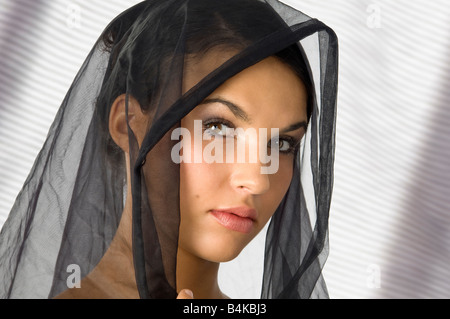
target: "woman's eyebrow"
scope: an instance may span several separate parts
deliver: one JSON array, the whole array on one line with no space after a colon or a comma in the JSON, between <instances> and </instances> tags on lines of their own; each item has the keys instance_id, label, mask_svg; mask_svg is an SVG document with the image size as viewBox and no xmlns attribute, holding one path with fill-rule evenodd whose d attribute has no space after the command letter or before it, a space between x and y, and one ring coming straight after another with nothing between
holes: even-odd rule
<instances>
[{"instance_id":1,"label":"woman's eyebrow","mask_svg":"<svg viewBox=\"0 0 450 319\"><path fill-rule=\"evenodd\" d=\"M210 99L206 99L199 104L203 104L216 103L220 103L228 107L233 114L237 117L250 124L251 120L247 113L241 108L232 102L229 101L222 98L208 98Z\"/></svg>"},{"instance_id":2,"label":"woman's eyebrow","mask_svg":"<svg viewBox=\"0 0 450 319\"><path fill-rule=\"evenodd\" d=\"M300 128L304 128L306 132L307 128L307 122L305 121L301 121L303 122L300 122L293 124L282 130L281 129L281 133L286 133L292 131L294 131Z\"/></svg>"},{"instance_id":3,"label":"woman's eyebrow","mask_svg":"<svg viewBox=\"0 0 450 319\"><path fill-rule=\"evenodd\" d=\"M251 120L247 113L241 108L234 103L225 99L219 97L217 98L212 98L206 99L200 103L200 105L204 104L215 103L220 103L228 107L233 114L237 117L248 123L251 123ZM285 133L297 130L297 129L302 128L307 129L307 123L306 121L302 121L297 123L296 123L289 126L282 130L281 129L281 133Z\"/></svg>"}]
</instances>

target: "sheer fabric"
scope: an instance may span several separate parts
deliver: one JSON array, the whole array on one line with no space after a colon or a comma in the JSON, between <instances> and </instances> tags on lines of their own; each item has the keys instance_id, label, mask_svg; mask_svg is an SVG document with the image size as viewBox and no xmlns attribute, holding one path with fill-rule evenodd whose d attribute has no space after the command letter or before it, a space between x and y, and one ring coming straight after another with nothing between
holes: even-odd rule
<instances>
[{"instance_id":1,"label":"sheer fabric","mask_svg":"<svg viewBox=\"0 0 450 319\"><path fill-rule=\"evenodd\" d=\"M110 106L119 95L126 94L126 106L132 97L137 100L150 119L143 142L139 144L133 131L128 127L130 146L132 209L133 262L138 293L141 298L175 298L178 237L180 219L179 184L179 165L171 159L171 151L177 141L171 139L171 132L181 125L179 121L226 80L267 57L291 50L306 64L312 88L311 113L307 132L296 155L293 178L288 191L271 220L267 235L261 298L327 298L328 294L321 272L328 253L328 219L333 184L338 52L336 35L328 26L278 1L238 0L152 0L142 2L122 13L109 24L89 54L63 101L45 142L0 234L0 297L5 298L52 298L66 290L70 266L79 265L83 278L96 267L111 245L122 217L127 190L127 174L123 155L109 135L108 124ZM233 57L217 67L186 93L183 88L187 60L193 56L199 57L214 47L233 48ZM241 19L233 19L237 11Z\"/></svg>"}]
</instances>

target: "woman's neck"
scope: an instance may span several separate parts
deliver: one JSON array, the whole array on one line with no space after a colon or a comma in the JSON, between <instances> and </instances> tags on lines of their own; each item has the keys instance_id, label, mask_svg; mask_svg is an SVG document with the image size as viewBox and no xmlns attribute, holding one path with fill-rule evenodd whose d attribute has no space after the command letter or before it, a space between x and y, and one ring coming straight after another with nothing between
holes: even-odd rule
<instances>
[{"instance_id":1,"label":"woman's neck","mask_svg":"<svg viewBox=\"0 0 450 319\"><path fill-rule=\"evenodd\" d=\"M81 287L69 289L57 296L56 298L65 298L75 299L79 298L88 299L102 299L109 298L118 299L139 298L135 278L132 253L131 240L131 205L127 204L124 210L117 232L105 254L97 265L86 277L81 280Z\"/></svg>"}]
</instances>

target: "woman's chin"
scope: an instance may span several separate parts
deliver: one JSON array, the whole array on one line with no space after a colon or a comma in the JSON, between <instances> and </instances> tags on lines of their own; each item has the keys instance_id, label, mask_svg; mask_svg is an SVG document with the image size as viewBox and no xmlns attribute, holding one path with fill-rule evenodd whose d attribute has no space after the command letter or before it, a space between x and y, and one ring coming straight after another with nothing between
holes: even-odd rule
<instances>
[{"instance_id":1,"label":"woman's chin","mask_svg":"<svg viewBox=\"0 0 450 319\"><path fill-rule=\"evenodd\" d=\"M190 247L190 249L185 249L192 254L204 260L217 263L228 262L236 258L242 251L246 244L236 240L224 239L226 238L221 239L217 238L209 239L205 238L203 242L198 242Z\"/></svg>"},{"instance_id":2,"label":"woman's chin","mask_svg":"<svg viewBox=\"0 0 450 319\"><path fill-rule=\"evenodd\" d=\"M231 249L227 248L229 249L216 249L208 254L205 254L203 259L213 262L219 263L228 262L233 260L239 255L242 250L242 248L238 249Z\"/></svg>"}]
</instances>

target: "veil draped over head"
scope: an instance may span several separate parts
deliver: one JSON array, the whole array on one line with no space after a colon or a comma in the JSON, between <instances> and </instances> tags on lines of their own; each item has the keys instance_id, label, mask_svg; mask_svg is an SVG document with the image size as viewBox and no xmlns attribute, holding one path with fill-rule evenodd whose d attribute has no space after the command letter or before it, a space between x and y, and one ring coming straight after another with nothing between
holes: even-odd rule
<instances>
[{"instance_id":1,"label":"veil draped over head","mask_svg":"<svg viewBox=\"0 0 450 319\"><path fill-rule=\"evenodd\" d=\"M127 173L131 176L132 208L132 245L134 270L138 293L141 298L176 298L176 263L180 217L179 180L179 166L171 158L171 151L176 142L171 139L171 132L180 125L180 120L224 82L241 71L272 55L283 57L290 54L304 63L308 72L303 80L310 83L311 91L308 129L296 154L292 181L286 194L271 220L267 231L261 298L327 298L328 294L321 271L328 253L328 220L333 182L338 55L336 35L328 26L278 1L272 0L148 0L140 3L122 13L109 24L87 57L61 105L44 144L1 232L0 239L0 298L51 298L66 290L70 266L79 265L82 278L93 270L108 250L121 220L127 194ZM108 124L111 104L123 93L126 97L126 108L131 98L136 99L150 119L143 141L140 145L129 126L130 171L126 172L125 157L109 135ZM183 90L186 60L193 56L200 56L215 47L232 48L233 56L206 76L187 92Z\"/></svg>"}]
</instances>

